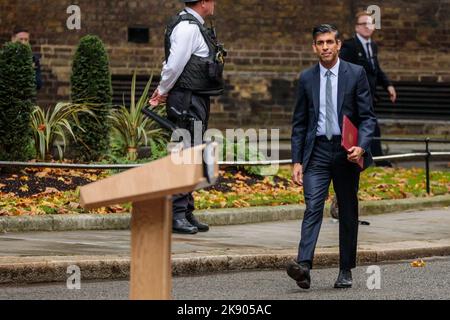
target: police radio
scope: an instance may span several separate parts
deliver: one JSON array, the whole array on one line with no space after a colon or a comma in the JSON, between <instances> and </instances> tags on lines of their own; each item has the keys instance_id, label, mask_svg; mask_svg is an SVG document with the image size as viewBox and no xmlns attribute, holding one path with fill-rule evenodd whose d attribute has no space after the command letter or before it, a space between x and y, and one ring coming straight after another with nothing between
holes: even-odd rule
<instances>
[{"instance_id":1,"label":"police radio","mask_svg":"<svg viewBox=\"0 0 450 320\"><path fill-rule=\"evenodd\" d=\"M220 63L221 64L225 64L225 59L223 58L227 57L227 50L225 49L223 44L218 42L217 40L217 36L216 32L214 19L211 19L210 22L210 28L212 36L213 39L217 47L216 61Z\"/></svg>"}]
</instances>

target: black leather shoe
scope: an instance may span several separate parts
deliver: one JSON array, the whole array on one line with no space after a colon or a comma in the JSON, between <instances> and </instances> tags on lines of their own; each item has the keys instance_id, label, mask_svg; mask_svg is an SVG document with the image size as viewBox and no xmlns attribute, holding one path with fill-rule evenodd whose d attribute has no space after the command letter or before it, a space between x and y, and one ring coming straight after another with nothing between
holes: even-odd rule
<instances>
[{"instance_id":1,"label":"black leather shoe","mask_svg":"<svg viewBox=\"0 0 450 320\"><path fill-rule=\"evenodd\" d=\"M189 223L190 222L186 219L176 219L178 220L173 220L173 222L172 229L173 233L184 234L194 234L198 233L198 228Z\"/></svg>"},{"instance_id":2,"label":"black leather shoe","mask_svg":"<svg viewBox=\"0 0 450 320\"><path fill-rule=\"evenodd\" d=\"M344 288L351 288L352 286L352 275L351 270L340 270L338 278L334 286L334 288L339 288L337 289Z\"/></svg>"},{"instance_id":3,"label":"black leather shoe","mask_svg":"<svg viewBox=\"0 0 450 320\"><path fill-rule=\"evenodd\" d=\"M287 273L291 278L295 280L298 286L303 289L309 289L310 287L311 280L310 275L310 269L308 265L304 264L303 263L299 264L293 261L288 264L287 269Z\"/></svg>"},{"instance_id":4,"label":"black leather shoe","mask_svg":"<svg viewBox=\"0 0 450 320\"><path fill-rule=\"evenodd\" d=\"M199 221L198 220L193 214L186 216L187 221L192 225L198 228L198 232L205 232L209 231L209 226L206 224Z\"/></svg>"}]
</instances>

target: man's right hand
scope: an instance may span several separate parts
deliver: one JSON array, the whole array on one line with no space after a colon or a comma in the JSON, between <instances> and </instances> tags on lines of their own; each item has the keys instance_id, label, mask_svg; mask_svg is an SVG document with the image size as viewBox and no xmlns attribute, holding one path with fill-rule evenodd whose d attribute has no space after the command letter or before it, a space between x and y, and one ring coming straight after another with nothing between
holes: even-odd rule
<instances>
[{"instance_id":1,"label":"man's right hand","mask_svg":"<svg viewBox=\"0 0 450 320\"><path fill-rule=\"evenodd\" d=\"M158 89L156 89L153 94L149 101L150 106L152 107L156 107L161 104L166 102L167 98L167 95L162 95L160 94Z\"/></svg>"},{"instance_id":2,"label":"man's right hand","mask_svg":"<svg viewBox=\"0 0 450 320\"><path fill-rule=\"evenodd\" d=\"M388 91L391 102L395 104L397 98L397 94L395 89L394 86L390 86L387 88L387 92Z\"/></svg>"},{"instance_id":3,"label":"man's right hand","mask_svg":"<svg viewBox=\"0 0 450 320\"><path fill-rule=\"evenodd\" d=\"M303 186L303 176L302 165L299 163L295 163L294 165L292 178L293 182L299 185L299 186Z\"/></svg>"}]
</instances>

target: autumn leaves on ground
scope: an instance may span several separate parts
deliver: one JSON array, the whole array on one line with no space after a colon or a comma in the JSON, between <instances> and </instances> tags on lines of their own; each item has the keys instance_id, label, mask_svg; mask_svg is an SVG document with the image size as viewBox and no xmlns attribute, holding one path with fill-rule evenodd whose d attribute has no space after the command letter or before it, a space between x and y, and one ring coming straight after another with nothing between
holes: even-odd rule
<instances>
[{"instance_id":1,"label":"autumn leaves on ground","mask_svg":"<svg viewBox=\"0 0 450 320\"><path fill-rule=\"evenodd\" d=\"M0 216L33 215L84 213L78 202L78 187L104 178L114 173L109 171L87 170L37 169L25 169L14 174L8 173L0 173ZM236 167L229 167L220 171L220 178L216 185L207 189L196 191L194 195L198 209L204 209L257 206L273 206L303 203L302 188L293 184L290 179L290 166L281 167L277 175L264 177L248 174ZM362 174L359 197L362 201L371 200L398 199L427 196L425 190L425 178L423 169L410 169L370 168ZM450 194L450 172L432 172L431 179L431 185L432 195ZM130 212L130 204L125 204L121 206L114 206L97 210L90 212L102 214Z\"/></svg>"}]
</instances>

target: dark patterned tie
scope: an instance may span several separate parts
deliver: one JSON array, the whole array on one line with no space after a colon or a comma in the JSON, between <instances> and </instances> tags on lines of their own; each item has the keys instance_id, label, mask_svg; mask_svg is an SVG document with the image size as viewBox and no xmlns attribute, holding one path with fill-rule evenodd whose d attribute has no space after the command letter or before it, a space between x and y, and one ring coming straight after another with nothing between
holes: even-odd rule
<instances>
[{"instance_id":1,"label":"dark patterned tie","mask_svg":"<svg viewBox=\"0 0 450 320\"><path fill-rule=\"evenodd\" d=\"M375 68L372 55L371 54L371 50L370 43L368 42L366 43L367 51L367 55L370 65L373 68L371 69L375 69Z\"/></svg>"}]
</instances>

